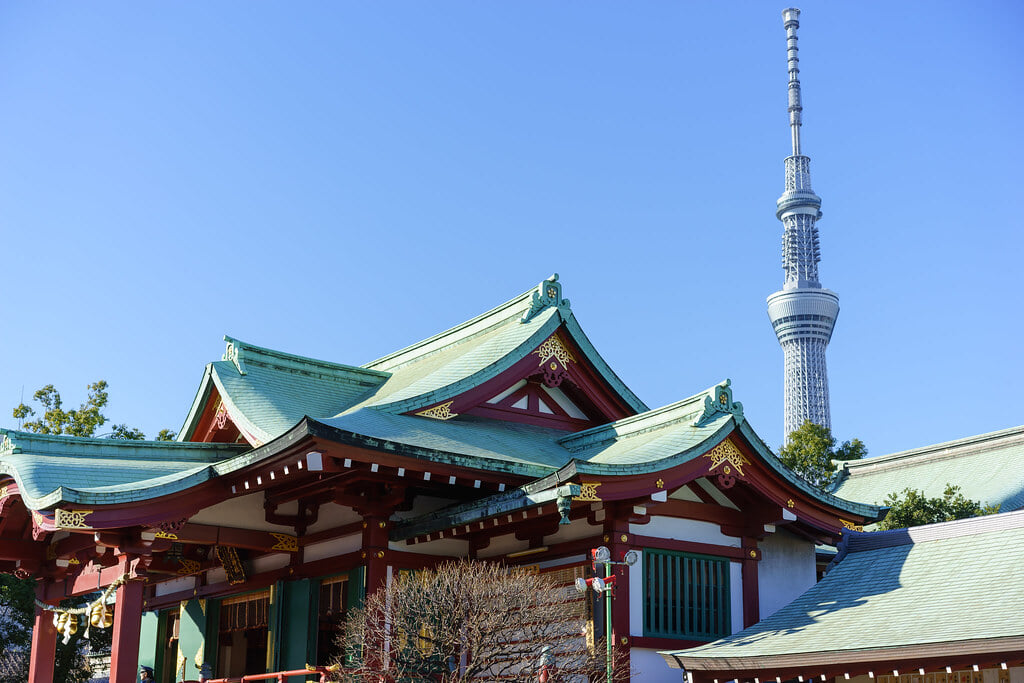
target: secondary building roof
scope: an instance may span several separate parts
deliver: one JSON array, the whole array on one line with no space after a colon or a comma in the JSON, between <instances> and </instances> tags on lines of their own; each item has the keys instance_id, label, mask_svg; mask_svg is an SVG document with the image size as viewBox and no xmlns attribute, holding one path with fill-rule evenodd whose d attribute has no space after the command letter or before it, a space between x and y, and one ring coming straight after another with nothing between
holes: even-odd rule
<instances>
[{"instance_id":1,"label":"secondary building roof","mask_svg":"<svg viewBox=\"0 0 1024 683\"><path fill-rule=\"evenodd\" d=\"M970 657L969 664L998 664L1024 658L1024 583L1008 579L1007 568L1024 566L1024 511L905 529L846 535L837 559L822 581L784 608L754 626L710 644L685 650L662 653L672 667L683 668L697 679L716 678L720 680L812 677L927 668L951 664L955 658Z\"/></svg>"},{"instance_id":2,"label":"secondary building roof","mask_svg":"<svg viewBox=\"0 0 1024 683\"><path fill-rule=\"evenodd\" d=\"M882 504L889 494L898 494L907 488L919 490L929 497L940 497L948 484L958 485L966 498L986 504L999 504L1002 512L1024 509L1024 476L1018 466L1024 459L1024 425L1003 430L873 458L842 463L838 480L832 490L836 495L853 500L860 500Z\"/></svg>"}]
</instances>

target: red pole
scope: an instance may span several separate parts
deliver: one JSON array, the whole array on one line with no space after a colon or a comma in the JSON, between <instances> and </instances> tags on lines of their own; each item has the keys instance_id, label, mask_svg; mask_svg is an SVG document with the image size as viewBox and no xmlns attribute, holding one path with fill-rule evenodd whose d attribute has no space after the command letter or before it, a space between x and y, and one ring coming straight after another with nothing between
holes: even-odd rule
<instances>
[{"instance_id":1,"label":"red pole","mask_svg":"<svg viewBox=\"0 0 1024 683\"><path fill-rule=\"evenodd\" d=\"M143 583L140 579L126 582L116 589L116 594L111 651L110 683L136 683L137 675L143 601Z\"/></svg>"},{"instance_id":2,"label":"red pole","mask_svg":"<svg viewBox=\"0 0 1024 683\"><path fill-rule=\"evenodd\" d=\"M35 617L31 648L29 676L28 683L52 683L54 676L54 668L57 633L53 621L53 613L42 609L38 605L35 609ZM37 588L37 595L42 596L45 591L42 581Z\"/></svg>"}]
</instances>

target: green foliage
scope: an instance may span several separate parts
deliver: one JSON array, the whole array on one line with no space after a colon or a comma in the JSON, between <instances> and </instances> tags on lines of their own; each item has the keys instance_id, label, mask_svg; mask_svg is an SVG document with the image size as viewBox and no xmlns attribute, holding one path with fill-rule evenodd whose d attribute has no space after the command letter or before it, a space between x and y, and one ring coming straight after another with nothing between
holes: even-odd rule
<instances>
[{"instance_id":1,"label":"green foliage","mask_svg":"<svg viewBox=\"0 0 1024 683\"><path fill-rule=\"evenodd\" d=\"M78 409L64 410L61 394L51 383L35 392L33 398L45 411L40 419L24 422L20 428L34 433L88 437L94 436L98 428L104 425L109 419L100 411L108 404L107 381L101 380L88 386L88 399ZM140 429L121 424L114 424L108 438L126 440L145 440L145 435ZM21 403L13 410L13 417L20 420L37 414L31 406ZM159 441L173 441L176 435L174 431L163 428L155 439Z\"/></svg>"},{"instance_id":2,"label":"green foliage","mask_svg":"<svg viewBox=\"0 0 1024 683\"><path fill-rule=\"evenodd\" d=\"M963 495L959 486L947 484L942 497L927 498L922 491L907 488L898 494L890 494L885 500L885 505L890 507L889 515L878 525L881 530L895 529L993 514L999 512L999 505L988 505L982 506L979 502L970 500Z\"/></svg>"},{"instance_id":3,"label":"green foliage","mask_svg":"<svg viewBox=\"0 0 1024 683\"><path fill-rule=\"evenodd\" d=\"M31 637L34 620L35 581L31 579L20 579L0 573L0 683L21 683L27 679ZM81 629L66 646L58 640L55 662L54 683L80 683L88 680L91 674L83 652L83 634Z\"/></svg>"},{"instance_id":4,"label":"green foliage","mask_svg":"<svg viewBox=\"0 0 1024 683\"><path fill-rule=\"evenodd\" d=\"M64 410L60 393L50 383L34 393L33 398L44 408L44 414L40 419L26 422L21 427L26 430L43 434L62 434L74 436L92 436L98 427L106 423L108 419L99 411L108 403L107 382L102 380L88 386L88 400L77 409ZM21 402L13 411L13 417L20 419L36 415L35 409Z\"/></svg>"},{"instance_id":5,"label":"green foliage","mask_svg":"<svg viewBox=\"0 0 1024 683\"><path fill-rule=\"evenodd\" d=\"M836 476L836 471L832 460L853 460L860 459L867 455L867 449L858 438L843 442L837 449L836 442L829 429L807 420L802 426L790 434L788 442L779 451L779 458L785 466L813 485L822 489L832 483Z\"/></svg>"},{"instance_id":6,"label":"green foliage","mask_svg":"<svg viewBox=\"0 0 1024 683\"><path fill-rule=\"evenodd\" d=\"M108 438L112 439L129 440L145 440L145 436L143 432L137 428L133 428L129 427L125 424L116 424L112 426L112 431Z\"/></svg>"}]
</instances>

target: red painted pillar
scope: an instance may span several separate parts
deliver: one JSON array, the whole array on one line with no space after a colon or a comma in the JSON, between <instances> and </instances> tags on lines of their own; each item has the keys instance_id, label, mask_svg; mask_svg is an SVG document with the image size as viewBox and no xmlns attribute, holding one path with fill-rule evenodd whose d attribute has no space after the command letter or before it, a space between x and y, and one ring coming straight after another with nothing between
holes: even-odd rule
<instances>
[{"instance_id":1,"label":"red painted pillar","mask_svg":"<svg viewBox=\"0 0 1024 683\"><path fill-rule=\"evenodd\" d=\"M365 515L362 541L363 551L366 563L366 593L369 595L385 585L386 581L387 561L386 557L388 545L389 523L384 515Z\"/></svg>"},{"instance_id":2,"label":"red painted pillar","mask_svg":"<svg viewBox=\"0 0 1024 683\"><path fill-rule=\"evenodd\" d=\"M110 683L133 683L137 681L144 585L141 580L130 580L116 588L116 600L114 610L113 631L111 651Z\"/></svg>"},{"instance_id":3,"label":"red painted pillar","mask_svg":"<svg viewBox=\"0 0 1024 683\"><path fill-rule=\"evenodd\" d=\"M743 627L744 628L752 626L760 620L759 607L758 564L762 555L757 546L757 539L752 537L742 537L742 546L744 553L744 558L742 562Z\"/></svg>"},{"instance_id":4,"label":"red painted pillar","mask_svg":"<svg viewBox=\"0 0 1024 683\"><path fill-rule=\"evenodd\" d=\"M35 610L35 619L31 645L30 664L28 683L52 683L54 676L54 669L57 634L53 621L53 613L42 609L37 606ZM45 584L40 582L37 588L37 596L42 596L45 591Z\"/></svg>"}]
</instances>

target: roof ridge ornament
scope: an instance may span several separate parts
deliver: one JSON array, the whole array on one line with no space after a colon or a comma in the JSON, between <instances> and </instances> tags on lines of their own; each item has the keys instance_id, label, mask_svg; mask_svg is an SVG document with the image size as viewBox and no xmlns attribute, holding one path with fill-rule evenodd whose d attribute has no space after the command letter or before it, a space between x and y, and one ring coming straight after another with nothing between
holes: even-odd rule
<instances>
[{"instance_id":1,"label":"roof ridge ornament","mask_svg":"<svg viewBox=\"0 0 1024 683\"><path fill-rule=\"evenodd\" d=\"M226 349L222 357L222 361L228 361L233 363L240 375L247 375L243 358L243 349L237 341L231 337L225 336L225 341L227 342Z\"/></svg>"},{"instance_id":2,"label":"roof ridge ornament","mask_svg":"<svg viewBox=\"0 0 1024 683\"><path fill-rule=\"evenodd\" d=\"M702 427L720 414L729 414L737 418L737 422L741 422L745 419L741 402L733 401L731 385L731 379L726 379L724 383L713 388L705 398L704 403L704 410L694 423L694 427Z\"/></svg>"},{"instance_id":3,"label":"roof ridge ornament","mask_svg":"<svg viewBox=\"0 0 1024 683\"><path fill-rule=\"evenodd\" d=\"M569 308L570 304L569 299L563 299L561 285L558 281L559 275L555 273L548 278L539 283L537 288L533 291L529 309L525 312L520 320L521 323L527 323L538 314L545 309L552 306Z\"/></svg>"}]
</instances>

